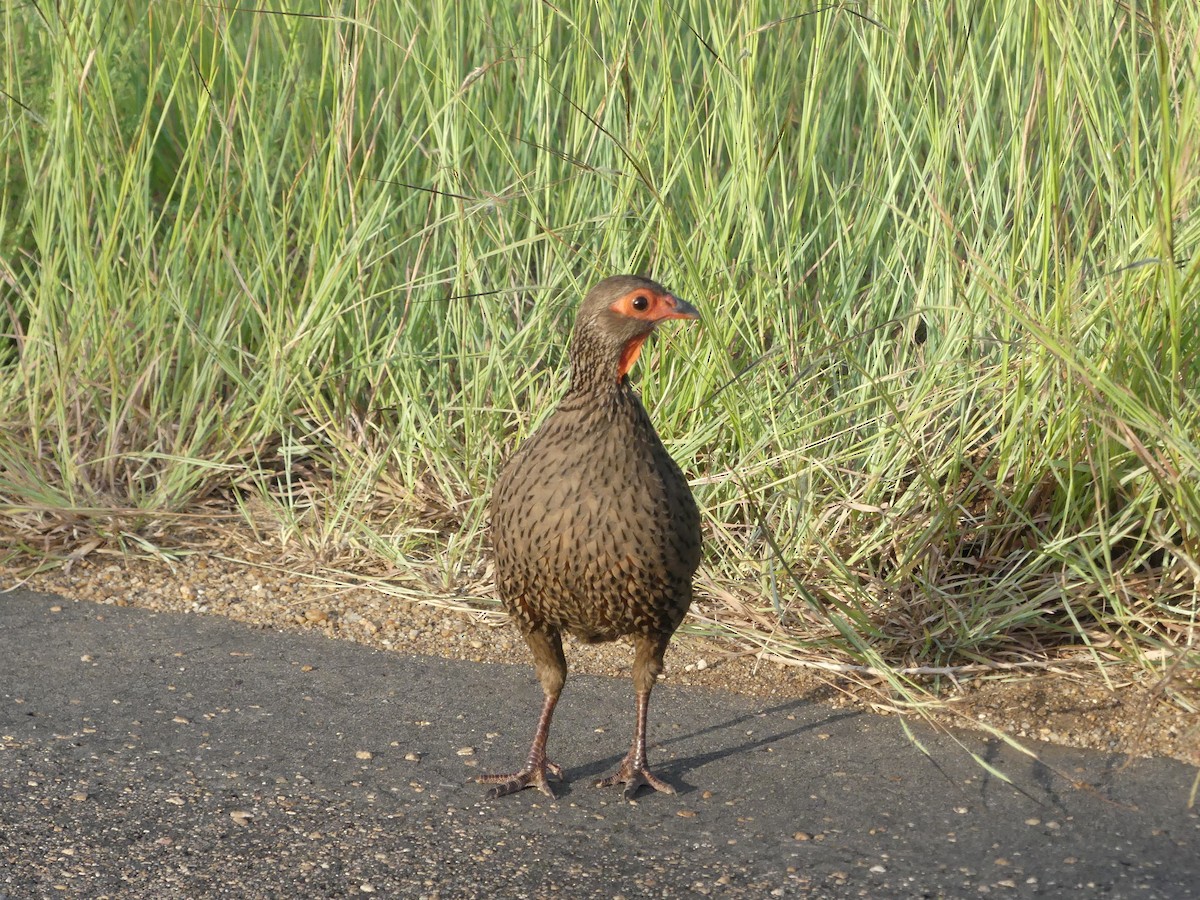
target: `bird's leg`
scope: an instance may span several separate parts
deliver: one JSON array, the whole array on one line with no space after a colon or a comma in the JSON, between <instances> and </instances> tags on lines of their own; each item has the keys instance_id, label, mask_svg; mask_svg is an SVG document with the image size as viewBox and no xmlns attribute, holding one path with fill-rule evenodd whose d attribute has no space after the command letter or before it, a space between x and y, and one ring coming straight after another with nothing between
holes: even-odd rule
<instances>
[{"instance_id":1,"label":"bird's leg","mask_svg":"<svg viewBox=\"0 0 1200 900\"><path fill-rule=\"evenodd\" d=\"M632 744L616 773L595 783L599 787L607 787L624 784L624 798L631 800L643 785L662 793L675 794L675 788L652 774L647 767L646 736L649 700L653 685L662 669L662 660L670 635L651 638L638 638L634 669L634 681L637 694L637 708L635 728Z\"/></svg>"},{"instance_id":2,"label":"bird's leg","mask_svg":"<svg viewBox=\"0 0 1200 900\"><path fill-rule=\"evenodd\" d=\"M493 799L533 786L552 799L555 795L549 784L550 779L562 781L562 768L546 759L546 743L553 711L558 699L557 695L547 693L525 766L519 772L506 774L492 774L479 776L476 782L496 785L488 793L488 798Z\"/></svg>"},{"instance_id":3,"label":"bird's leg","mask_svg":"<svg viewBox=\"0 0 1200 900\"><path fill-rule=\"evenodd\" d=\"M646 746L646 723L650 692L637 692L637 720L632 745L616 773L597 782L597 787L607 787L624 784L624 798L632 800L641 786L648 786L659 792L674 794L676 788L652 774L647 767Z\"/></svg>"},{"instance_id":4,"label":"bird's leg","mask_svg":"<svg viewBox=\"0 0 1200 900\"><path fill-rule=\"evenodd\" d=\"M493 799L533 786L553 799L555 795L549 783L550 779L562 781L562 768L547 759L546 746L553 713L565 681L566 665L560 634L533 632L524 636L533 653L535 664L544 692L545 698L525 766L518 773L481 775L475 781L496 785L488 793L488 798Z\"/></svg>"}]
</instances>

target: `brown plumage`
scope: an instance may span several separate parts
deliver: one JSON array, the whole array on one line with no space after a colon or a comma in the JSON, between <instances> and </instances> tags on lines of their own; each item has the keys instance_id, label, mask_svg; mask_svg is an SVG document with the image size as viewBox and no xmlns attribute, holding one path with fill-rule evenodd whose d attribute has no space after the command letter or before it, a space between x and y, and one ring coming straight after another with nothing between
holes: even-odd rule
<instances>
[{"instance_id":1,"label":"brown plumage","mask_svg":"<svg viewBox=\"0 0 1200 900\"><path fill-rule=\"evenodd\" d=\"M699 513L683 473L666 452L627 376L644 342L661 320L699 318L696 310L653 281L638 276L614 276L597 283L580 306L571 347L571 385L556 410L510 460L495 486L491 509L497 585L503 602L531 648L545 700L525 767L515 774L483 776L478 780L496 785L488 796L496 797L532 786L553 797L547 775L561 780L562 770L546 758L546 741L552 715L568 671L560 639L564 630L588 642L611 641L628 634L636 645L633 678L638 700L633 744L617 772L597 785L624 784L627 798L644 785L673 794L673 788L650 773L646 765L646 718L650 693L660 671L666 646L692 601L692 578L700 559L701 539Z\"/></svg>"}]
</instances>

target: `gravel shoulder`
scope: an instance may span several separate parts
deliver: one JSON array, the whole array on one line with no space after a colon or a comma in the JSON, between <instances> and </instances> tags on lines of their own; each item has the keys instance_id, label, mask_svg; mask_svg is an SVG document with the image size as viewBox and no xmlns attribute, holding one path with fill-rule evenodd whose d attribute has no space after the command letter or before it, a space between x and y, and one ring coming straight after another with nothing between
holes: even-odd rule
<instances>
[{"instance_id":1,"label":"gravel shoulder","mask_svg":"<svg viewBox=\"0 0 1200 900\"><path fill-rule=\"evenodd\" d=\"M235 563L201 551L170 563L135 559L94 557L23 580L25 587L106 605L226 617L252 625L295 631L312 631L381 649L453 659L530 667L529 651L500 611L462 609L461 597L428 595L416 603L370 588L337 588L280 568ZM1007 678L974 680L947 694L945 706L931 715L935 722L956 727L990 726L1021 740L1031 739L1140 757L1169 757L1200 767L1200 721L1175 704L1161 701L1156 685L1144 683L1139 672L1107 684L1082 665L1069 672L1024 673ZM881 711L875 695L823 673L762 659L730 644L680 632L671 643L664 682L725 690L763 699L801 699L817 701L836 708ZM570 641L567 651L570 674L628 676L633 655L628 644L584 645ZM1200 708L1200 685L1176 682L1172 685ZM0 589L17 584L17 574L0 569Z\"/></svg>"}]
</instances>

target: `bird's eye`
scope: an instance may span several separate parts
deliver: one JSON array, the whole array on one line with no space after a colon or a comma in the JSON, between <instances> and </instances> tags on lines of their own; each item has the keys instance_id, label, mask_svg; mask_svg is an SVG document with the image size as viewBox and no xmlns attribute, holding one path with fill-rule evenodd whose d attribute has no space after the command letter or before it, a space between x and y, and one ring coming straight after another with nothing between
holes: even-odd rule
<instances>
[{"instance_id":1,"label":"bird's eye","mask_svg":"<svg viewBox=\"0 0 1200 900\"><path fill-rule=\"evenodd\" d=\"M632 308L637 311L645 311L649 306L649 299L644 295L636 295L631 302Z\"/></svg>"}]
</instances>

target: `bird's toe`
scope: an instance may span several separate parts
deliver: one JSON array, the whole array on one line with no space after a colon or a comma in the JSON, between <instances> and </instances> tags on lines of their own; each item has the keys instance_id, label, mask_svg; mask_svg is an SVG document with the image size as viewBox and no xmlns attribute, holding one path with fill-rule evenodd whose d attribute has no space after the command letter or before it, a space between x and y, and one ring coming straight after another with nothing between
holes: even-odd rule
<instances>
[{"instance_id":1,"label":"bird's toe","mask_svg":"<svg viewBox=\"0 0 1200 900\"><path fill-rule=\"evenodd\" d=\"M626 800L634 800L641 787L648 787L657 792L668 794L675 794L676 790L673 786L654 775L647 768L623 765L617 773L596 782L596 787L610 787L618 785L624 785L623 795Z\"/></svg>"},{"instance_id":2,"label":"bird's toe","mask_svg":"<svg viewBox=\"0 0 1200 900\"><path fill-rule=\"evenodd\" d=\"M550 780L562 782L563 778L563 769L556 764L548 761L538 766L527 767L516 773L480 775L474 779L477 783L490 784L494 785L486 795L489 800L516 793L528 787L535 787L551 799L557 798L550 784Z\"/></svg>"}]
</instances>

